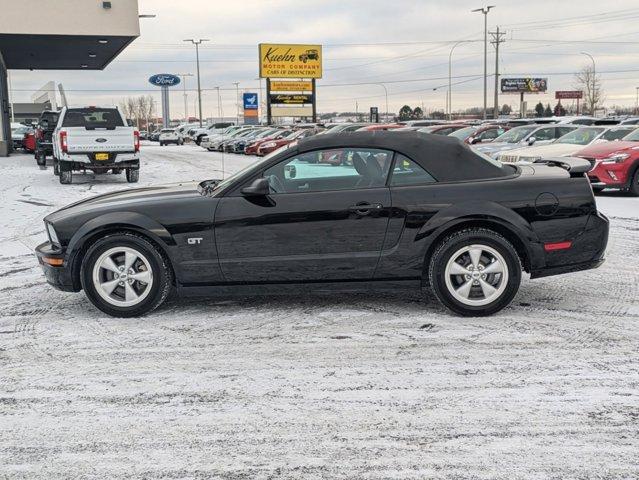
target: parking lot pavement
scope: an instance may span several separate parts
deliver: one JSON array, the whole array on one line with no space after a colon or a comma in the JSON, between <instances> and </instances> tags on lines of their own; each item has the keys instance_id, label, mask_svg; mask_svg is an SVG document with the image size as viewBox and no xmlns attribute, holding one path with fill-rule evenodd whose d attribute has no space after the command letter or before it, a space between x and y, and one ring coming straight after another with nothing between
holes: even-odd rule
<instances>
[{"instance_id":1,"label":"parking lot pavement","mask_svg":"<svg viewBox=\"0 0 639 480\"><path fill-rule=\"evenodd\" d=\"M145 319L112 319L93 308L82 294L61 294L46 285L31 249L44 238L42 216L69 202L95 194L129 187L122 176L75 176L73 185L60 185L49 169L41 172L29 156L13 156L0 162L0 477L85 478L403 478L637 478L639 439L639 199L611 193L597 198L601 209L612 218L607 262L598 270L525 282L511 306L492 318L460 318L449 315L428 298L402 292L396 294L309 296L173 301ZM221 156L189 145L181 147L143 146L140 185L217 177L222 167ZM224 166L231 173L255 159L226 154Z\"/></svg>"}]
</instances>

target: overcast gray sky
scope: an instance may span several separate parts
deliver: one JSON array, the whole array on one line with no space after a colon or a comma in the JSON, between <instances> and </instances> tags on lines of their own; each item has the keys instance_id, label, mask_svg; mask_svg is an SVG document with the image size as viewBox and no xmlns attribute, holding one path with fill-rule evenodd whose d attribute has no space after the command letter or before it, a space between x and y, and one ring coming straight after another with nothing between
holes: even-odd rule
<instances>
[{"instance_id":1,"label":"overcast gray sky","mask_svg":"<svg viewBox=\"0 0 639 480\"><path fill-rule=\"evenodd\" d=\"M221 86L225 115L235 113L235 81L245 91L259 91L257 46L259 42L316 43L324 45L324 77L318 81L318 111L354 111L357 103L361 112L374 105L384 107L384 87L370 83L384 83L388 90L390 110L396 111L405 104L443 110L446 96L449 52L455 40L475 40L458 46L453 53L453 109L481 105L483 88L483 15L470 11L486 4L476 0L246 0L232 1L210 0L139 0L140 12L158 15L153 19L141 19L141 35L105 71L16 71L11 74L15 90L15 101L29 101L29 89L35 90L49 80L61 81L67 90L70 104L118 103L123 97L151 93L159 100L159 92L146 81L153 73L195 73L195 49L181 41L186 38L207 38L212 40L201 50L204 117L214 114L217 108L214 86ZM506 43L501 45L501 74L505 76L540 76L549 78L549 95L528 96L529 103L538 101L554 104L554 91L570 89L574 86L574 73L591 61L580 52L588 52L595 58L597 71L601 73L607 105L635 105L635 87L639 85L639 3L635 0L598 1L592 0L493 0L488 4L495 5L488 18L489 31L497 26L506 31ZM184 109L181 89L172 92L172 117L182 117ZM515 95L500 95L500 102L514 105L519 101ZM494 48L489 44L489 75L494 72ZM195 93L188 91L189 114L194 114ZM492 106L493 80L489 76L488 104ZM186 87L193 90L196 81L190 77ZM96 89L100 92L81 92L82 89Z\"/></svg>"}]
</instances>

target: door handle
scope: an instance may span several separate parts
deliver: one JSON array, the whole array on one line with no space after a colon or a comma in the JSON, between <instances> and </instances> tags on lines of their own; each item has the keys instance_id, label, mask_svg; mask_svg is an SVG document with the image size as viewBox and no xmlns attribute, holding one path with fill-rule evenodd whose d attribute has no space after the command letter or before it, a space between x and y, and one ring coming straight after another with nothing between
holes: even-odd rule
<instances>
[{"instance_id":1,"label":"door handle","mask_svg":"<svg viewBox=\"0 0 639 480\"><path fill-rule=\"evenodd\" d=\"M358 215L362 216L370 214L372 210L373 211L381 210L383 207L383 205L379 203L372 204L367 202L360 202L356 204L349 207L349 211L356 213Z\"/></svg>"}]
</instances>

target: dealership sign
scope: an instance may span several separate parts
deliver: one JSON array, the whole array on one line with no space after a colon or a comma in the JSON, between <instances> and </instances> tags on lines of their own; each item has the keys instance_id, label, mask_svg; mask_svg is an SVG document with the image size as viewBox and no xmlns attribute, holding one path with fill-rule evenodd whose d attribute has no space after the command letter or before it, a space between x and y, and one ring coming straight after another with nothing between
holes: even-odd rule
<instances>
[{"instance_id":1,"label":"dealership sign","mask_svg":"<svg viewBox=\"0 0 639 480\"><path fill-rule=\"evenodd\" d=\"M265 78L322 78L322 45L282 44L259 44L259 53L260 77Z\"/></svg>"},{"instance_id":2,"label":"dealership sign","mask_svg":"<svg viewBox=\"0 0 639 480\"><path fill-rule=\"evenodd\" d=\"M312 81L309 81L279 80L275 81L270 81L270 90L276 92L298 92L313 91Z\"/></svg>"},{"instance_id":3,"label":"dealership sign","mask_svg":"<svg viewBox=\"0 0 639 480\"><path fill-rule=\"evenodd\" d=\"M547 91L547 78L532 78L529 77L525 78L501 78L501 93L542 93Z\"/></svg>"},{"instance_id":4,"label":"dealership sign","mask_svg":"<svg viewBox=\"0 0 639 480\"><path fill-rule=\"evenodd\" d=\"M582 99L583 97L583 92L581 91L556 91L555 94L555 99Z\"/></svg>"},{"instance_id":5,"label":"dealership sign","mask_svg":"<svg viewBox=\"0 0 639 480\"><path fill-rule=\"evenodd\" d=\"M298 105L309 104L313 103L313 94L270 94L270 103L276 105Z\"/></svg>"},{"instance_id":6,"label":"dealership sign","mask_svg":"<svg viewBox=\"0 0 639 480\"><path fill-rule=\"evenodd\" d=\"M257 93L243 93L243 106L244 110L257 110L258 108L258 97Z\"/></svg>"},{"instance_id":7,"label":"dealership sign","mask_svg":"<svg viewBox=\"0 0 639 480\"><path fill-rule=\"evenodd\" d=\"M151 76L148 80L150 84L160 87L171 87L180 84L180 77L172 74L158 74Z\"/></svg>"}]
</instances>

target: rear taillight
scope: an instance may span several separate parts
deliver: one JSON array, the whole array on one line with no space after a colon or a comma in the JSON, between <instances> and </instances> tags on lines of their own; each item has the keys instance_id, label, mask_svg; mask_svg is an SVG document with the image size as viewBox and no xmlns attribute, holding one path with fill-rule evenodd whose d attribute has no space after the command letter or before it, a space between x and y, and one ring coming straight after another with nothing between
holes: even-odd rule
<instances>
[{"instance_id":1,"label":"rear taillight","mask_svg":"<svg viewBox=\"0 0 639 480\"><path fill-rule=\"evenodd\" d=\"M140 135L138 130L134 131L134 150L136 153L140 151Z\"/></svg>"},{"instance_id":2,"label":"rear taillight","mask_svg":"<svg viewBox=\"0 0 639 480\"><path fill-rule=\"evenodd\" d=\"M63 153L67 153L68 151L67 132L65 131L61 131L60 134L60 141L61 149Z\"/></svg>"}]
</instances>

